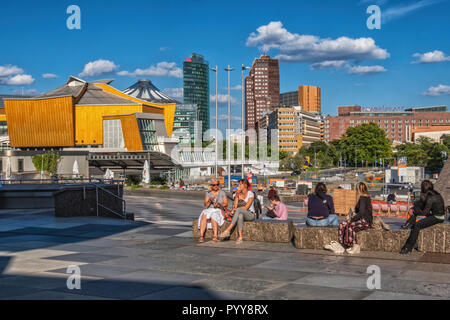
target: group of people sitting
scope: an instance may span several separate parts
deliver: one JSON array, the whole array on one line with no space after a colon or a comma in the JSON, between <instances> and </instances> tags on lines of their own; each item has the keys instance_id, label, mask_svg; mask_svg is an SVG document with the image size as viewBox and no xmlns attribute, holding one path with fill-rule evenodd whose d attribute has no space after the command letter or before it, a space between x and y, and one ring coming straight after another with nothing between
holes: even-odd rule
<instances>
[{"instance_id":1,"label":"group of people sitting","mask_svg":"<svg viewBox=\"0 0 450 320\"><path fill-rule=\"evenodd\" d=\"M254 221L258 218L255 203L260 200L256 200L256 194L249 190L250 185L247 179L240 179L237 190L232 199L233 205L232 210L228 210L228 198L225 192L220 189L220 184L218 180L213 180L210 185L210 191L206 193L204 201L205 208L200 215L198 226L200 230L200 235L199 242L204 242L204 235L207 229L213 229L213 242L230 237L232 229L236 226L239 234L235 244L241 244L243 240L243 231L244 221ZM266 206L267 214L261 219L268 219L287 220L288 216L288 212L286 206L281 202L279 196L275 193L269 193L268 198L270 202L271 206ZM227 219L231 222L225 231L218 235L218 230Z\"/></svg>"},{"instance_id":2,"label":"group of people sitting","mask_svg":"<svg viewBox=\"0 0 450 320\"><path fill-rule=\"evenodd\" d=\"M356 187L358 195L358 200L353 214L347 216L346 220L339 223L338 216L335 211L333 199L327 192L327 186L321 182L317 184L313 193L308 196L308 212L306 223L308 227L337 227L339 231L339 241L332 241L324 248L339 254L346 252L350 254L356 254L360 252L360 246L357 239L357 233L370 228L389 230L389 225L385 224L379 216L374 217L372 213L372 205L367 184L363 182L359 182ZM255 209L256 195L249 188L249 183L247 179L241 179L237 191L231 199L233 203L232 210L228 210L228 198L225 192L221 190L219 181L213 180L210 186L210 190L206 195L204 201L205 208L200 215L198 222L200 233L199 242L204 242L204 236L207 228L213 230L213 242L229 237L233 228L237 226L238 236L235 244L241 244L243 240L243 233L244 221L255 221L258 217ZM421 229L444 222L445 218L445 209L443 197L433 188L433 184L428 180L424 180L421 185L421 197L414 204L411 216L402 228L411 230L410 235L400 253L407 254L411 252L416 244ZM266 207L267 211L263 219L287 220L289 215L286 207L281 201L275 190L271 189L268 198L271 205ZM218 236L218 230L226 220L231 221L230 225ZM417 220L417 216L426 216L422 220Z\"/></svg>"}]
</instances>

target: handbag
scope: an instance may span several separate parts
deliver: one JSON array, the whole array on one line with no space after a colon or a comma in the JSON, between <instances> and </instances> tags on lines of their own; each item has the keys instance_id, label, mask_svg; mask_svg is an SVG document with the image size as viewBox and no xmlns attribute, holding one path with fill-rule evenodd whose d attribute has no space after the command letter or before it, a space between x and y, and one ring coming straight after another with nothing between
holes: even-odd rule
<instances>
[{"instance_id":1,"label":"handbag","mask_svg":"<svg viewBox=\"0 0 450 320\"><path fill-rule=\"evenodd\" d=\"M268 210L266 214L267 217L273 218L277 218L276 214L275 214L274 210Z\"/></svg>"}]
</instances>

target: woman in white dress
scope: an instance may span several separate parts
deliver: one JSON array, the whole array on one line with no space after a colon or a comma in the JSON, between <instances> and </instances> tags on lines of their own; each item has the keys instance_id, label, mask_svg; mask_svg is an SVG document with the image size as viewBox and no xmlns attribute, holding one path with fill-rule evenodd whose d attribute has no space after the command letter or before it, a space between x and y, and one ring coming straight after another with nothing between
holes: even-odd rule
<instances>
[{"instance_id":1,"label":"woman in white dress","mask_svg":"<svg viewBox=\"0 0 450 320\"><path fill-rule=\"evenodd\" d=\"M200 230L200 235L199 242L204 242L204 235L207 229L213 229L213 237L212 241L215 242L217 241L218 232L218 228L222 226L224 222L224 217L222 213L222 208L227 208L228 204L228 200L226 194L220 188L220 184L218 180L213 179L210 186L210 191L205 194L204 204L205 208L200 215L198 222L198 227Z\"/></svg>"}]
</instances>

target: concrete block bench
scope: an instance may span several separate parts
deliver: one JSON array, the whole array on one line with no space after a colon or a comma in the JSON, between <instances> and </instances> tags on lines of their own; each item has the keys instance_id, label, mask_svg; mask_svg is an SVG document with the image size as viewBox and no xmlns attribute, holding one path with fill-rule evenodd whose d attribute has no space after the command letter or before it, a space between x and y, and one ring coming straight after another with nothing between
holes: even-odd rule
<instances>
[{"instance_id":1,"label":"concrete block bench","mask_svg":"<svg viewBox=\"0 0 450 320\"><path fill-rule=\"evenodd\" d=\"M405 243L409 236L411 230L397 230L383 231L371 229L357 233L358 242L361 246L361 250L369 251L399 252ZM324 246L332 241L338 241L338 228L316 227L296 227L294 234L294 243L296 248L301 249L306 249L323 250ZM418 248L420 252L441 253L450 253L450 225L446 223L421 230L418 241Z\"/></svg>"},{"instance_id":2,"label":"concrete block bench","mask_svg":"<svg viewBox=\"0 0 450 320\"><path fill-rule=\"evenodd\" d=\"M268 221L258 220L253 222L244 222L243 233L243 240L246 241L264 242L281 243L289 243L293 239L295 226L291 220L285 221ZM200 231L198 228L198 219L193 221L192 228L193 238L198 239L200 236ZM230 240L237 240L237 228L235 227L231 234ZM213 234L212 230L207 230L205 233L205 239L212 239ZM231 223L226 221L219 230L219 234L227 228Z\"/></svg>"}]
</instances>

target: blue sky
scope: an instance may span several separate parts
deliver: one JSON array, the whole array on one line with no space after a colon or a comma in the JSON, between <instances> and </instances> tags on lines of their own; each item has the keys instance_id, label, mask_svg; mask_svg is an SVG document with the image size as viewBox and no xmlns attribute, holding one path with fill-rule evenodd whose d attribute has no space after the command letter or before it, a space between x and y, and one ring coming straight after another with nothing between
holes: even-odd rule
<instances>
[{"instance_id":1,"label":"blue sky","mask_svg":"<svg viewBox=\"0 0 450 320\"><path fill-rule=\"evenodd\" d=\"M81 76L86 79L114 78L113 86L123 90L140 78L150 78L160 90L165 90L178 99L182 86L181 70L183 60L193 52L203 54L212 66L219 65L219 94L226 95L227 78L223 68L229 64L239 70L232 72L232 88L241 84L240 64L248 65L267 48L269 56L280 58L281 92L294 90L300 85L316 85L322 87L322 111L327 114L336 114L338 105L387 106L401 106L450 105L450 0L422 0L270 1L209 1L197 0L175 1L26 1L2 2L0 13L0 93L27 92L38 93L47 91L61 85L70 75ZM378 4L381 10L381 30L368 30L366 23L369 16L365 11L371 4ZM69 30L66 25L68 5L77 4L81 10L81 30ZM233 127L240 127L241 90L233 90ZM227 109L226 103L221 103L219 112L223 121ZM210 92L215 93L214 73L211 73Z\"/></svg>"}]
</instances>

